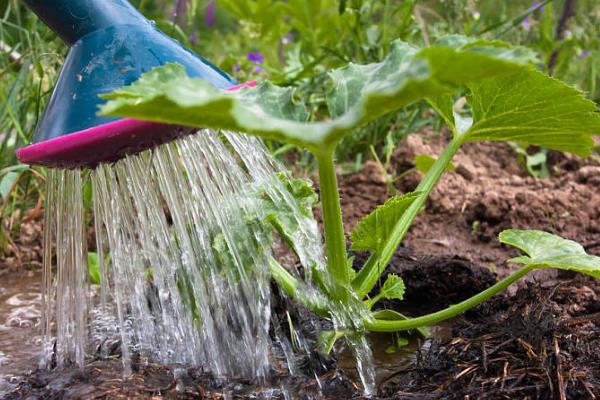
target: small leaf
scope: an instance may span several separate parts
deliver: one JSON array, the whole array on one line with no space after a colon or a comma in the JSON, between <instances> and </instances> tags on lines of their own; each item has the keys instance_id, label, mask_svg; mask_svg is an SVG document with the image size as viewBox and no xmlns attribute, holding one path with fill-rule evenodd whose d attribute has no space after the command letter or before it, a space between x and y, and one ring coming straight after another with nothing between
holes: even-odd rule
<instances>
[{"instance_id":1,"label":"small leaf","mask_svg":"<svg viewBox=\"0 0 600 400\"><path fill-rule=\"evenodd\" d=\"M93 284L99 285L101 282L99 265L99 261L98 254L94 252L88 252L88 270L90 282Z\"/></svg>"},{"instance_id":2,"label":"small leaf","mask_svg":"<svg viewBox=\"0 0 600 400\"><path fill-rule=\"evenodd\" d=\"M436 158L428 155L415 155L415 166L418 170L424 174L428 172L430 168L435 164ZM451 161L445 169L446 172L454 170L455 168L454 164Z\"/></svg>"},{"instance_id":3,"label":"small leaf","mask_svg":"<svg viewBox=\"0 0 600 400\"><path fill-rule=\"evenodd\" d=\"M396 346L392 345L390 346L389 346L385 349L385 353L388 354L395 354L398 350L398 348Z\"/></svg>"},{"instance_id":4,"label":"small leaf","mask_svg":"<svg viewBox=\"0 0 600 400\"><path fill-rule=\"evenodd\" d=\"M359 222L352 232L350 238L352 242L351 246L351 250L356 251L365 251L378 252L385 241L389 236L395 224L402 215L417 197L419 193L408 193L401 196L395 196L391 198L384 204L378 207Z\"/></svg>"},{"instance_id":5,"label":"small leaf","mask_svg":"<svg viewBox=\"0 0 600 400\"><path fill-rule=\"evenodd\" d=\"M0 195L2 199L6 200L14 184L18 178L19 177L19 173L15 172L9 172L4 175L0 181Z\"/></svg>"},{"instance_id":6,"label":"small leaf","mask_svg":"<svg viewBox=\"0 0 600 400\"><path fill-rule=\"evenodd\" d=\"M399 348L407 346L409 344L409 340L405 338L401 337L398 337L396 343L397 347Z\"/></svg>"},{"instance_id":7,"label":"small leaf","mask_svg":"<svg viewBox=\"0 0 600 400\"><path fill-rule=\"evenodd\" d=\"M313 217L312 209L318 201L318 196L313 186L313 182L309 179L293 178L284 173L279 173L278 176L292 195L296 201L302 214L309 217Z\"/></svg>"},{"instance_id":8,"label":"small leaf","mask_svg":"<svg viewBox=\"0 0 600 400\"><path fill-rule=\"evenodd\" d=\"M285 201L281 198L277 197L275 198L265 193L264 188L260 188L261 204L260 210L263 215L265 220L270 223L284 241L294 250L294 238L299 228L298 214L304 217L313 219L313 206L318 202L318 196L315 191L310 180L306 179L297 179L291 178L287 173L278 173L276 177L284 186L287 193L291 194L292 198ZM293 206L288 202L294 202Z\"/></svg>"},{"instance_id":9,"label":"small leaf","mask_svg":"<svg viewBox=\"0 0 600 400\"><path fill-rule=\"evenodd\" d=\"M587 254L582 246L578 243L543 231L535 230L519 230L509 229L500 233L499 238L501 242L518 248L527 254L527 256L521 256L509 260L509 262L518 263L536 268L554 268L578 272L589 275L596 278L600 278L600 257Z\"/></svg>"},{"instance_id":10,"label":"small leaf","mask_svg":"<svg viewBox=\"0 0 600 400\"><path fill-rule=\"evenodd\" d=\"M405 286L404 282L402 278L396 275L392 274L388 274L387 278L384 284L381 289L380 294L383 298L389 299L393 299L402 300L404 296L405 290Z\"/></svg>"},{"instance_id":11,"label":"small leaf","mask_svg":"<svg viewBox=\"0 0 600 400\"><path fill-rule=\"evenodd\" d=\"M346 332L342 331L337 331L322 331L319 333L317 341L318 348L321 352L325 354L329 354L333 348L337 340L345 336Z\"/></svg>"}]
</instances>

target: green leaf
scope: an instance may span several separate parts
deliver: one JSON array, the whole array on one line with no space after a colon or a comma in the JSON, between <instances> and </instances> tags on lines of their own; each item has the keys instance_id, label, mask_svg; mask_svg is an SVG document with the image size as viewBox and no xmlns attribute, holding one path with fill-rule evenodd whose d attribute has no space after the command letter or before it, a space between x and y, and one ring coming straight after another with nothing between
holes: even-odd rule
<instances>
[{"instance_id":1,"label":"green leaf","mask_svg":"<svg viewBox=\"0 0 600 400\"><path fill-rule=\"evenodd\" d=\"M381 289L380 294L383 298L389 299L393 299L402 300L404 296L405 290L406 287L402 278L398 276L393 274L389 274Z\"/></svg>"},{"instance_id":2,"label":"green leaf","mask_svg":"<svg viewBox=\"0 0 600 400\"><path fill-rule=\"evenodd\" d=\"M454 101L452 96L448 94L444 94L433 98L428 98L427 101L453 130L455 126L454 113Z\"/></svg>"},{"instance_id":3,"label":"green leaf","mask_svg":"<svg viewBox=\"0 0 600 400\"><path fill-rule=\"evenodd\" d=\"M101 282L98 253L92 252L88 252L88 271L90 282L93 284L99 285Z\"/></svg>"},{"instance_id":4,"label":"green leaf","mask_svg":"<svg viewBox=\"0 0 600 400\"><path fill-rule=\"evenodd\" d=\"M294 237L299 228L297 211L302 217L313 218L313 208L318 200L318 196L314 190L312 182L308 179L296 179L292 178L286 173L278 173L276 177L285 187L286 191L292 195L292 199L297 208L289 207L287 201L281 201L277 202L275 198L266 194L264 188L260 188L260 210L263 215L265 220L272 225L282 239L295 251L294 244Z\"/></svg>"},{"instance_id":5,"label":"green leaf","mask_svg":"<svg viewBox=\"0 0 600 400\"><path fill-rule=\"evenodd\" d=\"M415 101L456 91L457 87L480 79L515 73L531 60L531 54L523 50L509 48L463 38L420 50L402 42L395 42L387 58L379 63L364 65L352 65L330 72L333 89L327 98L332 120L324 122L306 123L307 114L305 107L294 103L292 90L264 83L255 88L246 88L230 92L219 90L202 80L188 78L182 66L171 64L150 71L133 84L101 97L110 101L101 107L102 114L127 117L197 127L238 131L290 143L317 151L326 143L334 143L355 128Z\"/></svg>"},{"instance_id":6,"label":"green leaf","mask_svg":"<svg viewBox=\"0 0 600 400\"><path fill-rule=\"evenodd\" d=\"M339 331L335 330L333 331L321 331L318 336L317 342L317 346L320 351L325 354L329 354L338 340L343 337L349 332L345 331Z\"/></svg>"},{"instance_id":7,"label":"green leaf","mask_svg":"<svg viewBox=\"0 0 600 400\"><path fill-rule=\"evenodd\" d=\"M355 257L354 256L347 258L347 264L349 280L351 281L355 278L357 274L353 267L353 265Z\"/></svg>"},{"instance_id":8,"label":"green leaf","mask_svg":"<svg viewBox=\"0 0 600 400\"><path fill-rule=\"evenodd\" d=\"M595 103L586 99L579 91L555 79L535 70L526 70L513 75L500 77L469 84L470 93L467 97L471 106L474 121L472 126L464 135L468 141L491 140L516 141L584 156L589 155L594 144L592 136L600 134L600 116L596 111Z\"/></svg>"},{"instance_id":9,"label":"green leaf","mask_svg":"<svg viewBox=\"0 0 600 400\"><path fill-rule=\"evenodd\" d=\"M377 296L373 298L364 301L365 306L369 309L371 309L373 305L382 299L393 299L402 300L404 296L405 290L405 286L404 282L402 278L398 276L393 274L389 274L386 280L380 290Z\"/></svg>"},{"instance_id":10,"label":"green leaf","mask_svg":"<svg viewBox=\"0 0 600 400\"><path fill-rule=\"evenodd\" d=\"M527 256L519 256L508 261L538 268L554 268L578 272L589 275L596 278L600 278L600 257L587 254L582 246L576 242L542 231L536 230L518 230L510 229L500 233L499 238L501 242L518 248L527 254Z\"/></svg>"},{"instance_id":11,"label":"green leaf","mask_svg":"<svg viewBox=\"0 0 600 400\"><path fill-rule=\"evenodd\" d=\"M110 101L101 107L101 112L106 115L119 115L152 121L199 127L239 131L299 145L316 141L318 130L312 131L309 124L303 123L307 117L305 106L294 104L291 89L278 87L268 83L264 83L255 88L245 88L230 92L219 90L206 81L187 77L183 66L176 64L167 64L142 75L139 80L112 93L100 96Z\"/></svg>"},{"instance_id":12,"label":"green leaf","mask_svg":"<svg viewBox=\"0 0 600 400\"><path fill-rule=\"evenodd\" d=\"M352 242L350 249L354 251L369 251L377 253L388 237L393 229L396 222L417 197L419 193L408 193L401 196L395 196L391 198L384 204L378 207L359 222L352 232L350 238Z\"/></svg>"},{"instance_id":13,"label":"green leaf","mask_svg":"<svg viewBox=\"0 0 600 400\"><path fill-rule=\"evenodd\" d=\"M300 211L304 216L313 217L312 209L318 201L318 195L313 187L313 183L310 179L294 178L285 173L279 173L278 176L292 195L298 205Z\"/></svg>"},{"instance_id":14,"label":"green leaf","mask_svg":"<svg viewBox=\"0 0 600 400\"><path fill-rule=\"evenodd\" d=\"M415 166L418 170L424 174L428 172L435 162L437 158L427 155L415 155ZM454 170L455 168L454 164L451 161L446 168L446 172Z\"/></svg>"},{"instance_id":15,"label":"green leaf","mask_svg":"<svg viewBox=\"0 0 600 400\"><path fill-rule=\"evenodd\" d=\"M0 180L0 197L5 200L6 200L14 184L17 180L20 174L20 173L11 171L6 173Z\"/></svg>"}]
</instances>

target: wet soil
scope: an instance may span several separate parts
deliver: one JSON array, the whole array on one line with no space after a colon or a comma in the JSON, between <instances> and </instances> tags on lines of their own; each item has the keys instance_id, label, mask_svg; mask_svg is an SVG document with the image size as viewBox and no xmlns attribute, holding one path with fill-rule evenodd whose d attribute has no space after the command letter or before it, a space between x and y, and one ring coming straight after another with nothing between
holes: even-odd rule
<instances>
[{"instance_id":1,"label":"wet soil","mask_svg":"<svg viewBox=\"0 0 600 400\"><path fill-rule=\"evenodd\" d=\"M254 399L285 399L287 394L293 393L294 398L310 399L315 398L330 399L351 398L357 391L356 385L335 369L318 377L290 379L286 377L274 377L272 381L262 387L247 381L240 380L224 382L197 368L167 366L148 363L142 360L133 364L133 373L124 378L120 360L90 362L83 370L72 369L66 370L40 371L30 376L21 384L20 388L4 398L9 399L39 398L56 400L69 399Z\"/></svg>"},{"instance_id":2,"label":"wet soil","mask_svg":"<svg viewBox=\"0 0 600 400\"><path fill-rule=\"evenodd\" d=\"M405 351L385 355L376 349L379 372L377 398L388 399L593 399L600 396L600 283L587 277L543 271L532 274L528 280L455 320L450 333L425 340L414 336ZM466 144L454 160L455 170L445 174L396 255L388 271L400 274L407 283L406 301L382 304L411 315L434 311L462 300L487 287L513 269L505 260L518 254L516 250L500 245L496 238L500 231L509 227L542 229L581 242L589 253L600 255L600 161L597 156L583 160L557 153L549 152L550 179L531 178L517 161L513 150L504 143ZM42 371L29 375L10 398L285 398L284 389L267 390L247 382L236 382L223 389L218 379L195 369L158 366L140 361L133 376L123 381L119 360L93 360L84 371ZM360 173L340 177L341 196L347 233L365 215L391 195L377 164L368 162ZM326 369L317 373L325 388L318 396L318 380L313 376L304 376L296 381L276 380L274 388L287 388L294 398L361 398L359 382L342 359L328 359ZM449 138L447 133L424 132L410 137L396 150L389 173L398 175L413 167L416 154L438 155ZM413 190L419 182L420 172L411 172L395 184L400 193ZM376 348L385 349L392 335L369 335Z\"/></svg>"},{"instance_id":3,"label":"wet soil","mask_svg":"<svg viewBox=\"0 0 600 400\"><path fill-rule=\"evenodd\" d=\"M0 277L0 397L8 391L15 388L20 380L19 375L35 369L38 363L41 344L39 340L41 310L40 306L41 300L41 292L40 288L41 278L39 272L20 272Z\"/></svg>"},{"instance_id":4,"label":"wet soil","mask_svg":"<svg viewBox=\"0 0 600 400\"><path fill-rule=\"evenodd\" d=\"M33 209L21 216L20 210L16 210L9 218L3 218L0 222L0 280L4 274L12 272L17 272L21 273L24 269L35 270L39 270L42 266L43 248L42 250L43 234L43 219L40 211Z\"/></svg>"},{"instance_id":5,"label":"wet soil","mask_svg":"<svg viewBox=\"0 0 600 400\"><path fill-rule=\"evenodd\" d=\"M565 279L527 282L514 294L503 294L460 317L428 339L412 336L408 345L391 354L386 350L395 340L394 335L370 334L369 339L374 350L378 375L377 399L456 399L473 398L496 399L584 399L600 395L600 282L581 276ZM261 398L284 399L286 395L299 399L339 399L362 398L359 381L350 358L342 347L335 358L314 353L300 362L300 372L292 379L288 377L285 365L275 363L271 381L261 386L242 380L230 380L226 383L196 367L156 365L137 358L132 374L124 379L119 355L107 359L91 360L84 370L74 368L35 372L26 376L6 399L93 399L143 398L148 399L184 399ZM419 256L404 248L393 260L392 270L407 279L407 301L401 304L391 302L384 305L409 314L419 314L436 310L462 300L493 282L494 274L488 269L454 257ZM275 308L276 317L283 320L290 311L296 327L310 336L312 317L302 310L279 306ZM298 320L309 321L305 327ZM434 300L423 303L425 297Z\"/></svg>"},{"instance_id":6,"label":"wet soil","mask_svg":"<svg viewBox=\"0 0 600 400\"><path fill-rule=\"evenodd\" d=\"M600 283L590 278L578 277L573 279L549 283L529 282L518 290L514 296L502 295L469 312L453 326L453 339L435 342L428 351L420 353L412 368L399 370L380 384L378 394L383 398L416 399L594 399L600 396L600 299Z\"/></svg>"},{"instance_id":7,"label":"wet soil","mask_svg":"<svg viewBox=\"0 0 600 400\"><path fill-rule=\"evenodd\" d=\"M220 379L200 369L188 366L169 366L154 364L138 357L134 359L133 374L124 377L118 346L112 355L90 359L83 370L75 367L33 371L18 379L15 387L1 398L10 400L39 398L48 399L119 399L123 398L158 399L251 399L340 399L363 398L360 379L355 369L354 359L344 342L336 344L336 355L327 355L314 351L304 355L296 355L296 374L289 377L288 366L280 348L273 348L271 379L262 385L240 379ZM476 267L467 262L445 257L418 257L407 249L394 258L391 270L407 279L407 297L399 308L397 302L379 305L397 309L410 315L436 310L462 300L484 288L495 278L488 269ZM394 335L370 334L368 339L374 352L378 383L387 381L388 376L397 373L398 368L409 369L417 362L416 353L429 350L434 340L406 334L402 336L410 340L403 348L388 351L397 339ZM274 325L279 327L281 336L291 338L288 317L308 348L316 348L316 332L328 327L326 321L320 321L303 307L297 307L282 297L274 285ZM432 328L432 338L438 340L451 338L450 325ZM440 271L455 278L449 284L440 284ZM422 306L422 293L427 293L437 301ZM418 283L416 279L408 280L417 276L423 277ZM364 258L362 254L356 254L359 259Z\"/></svg>"}]
</instances>

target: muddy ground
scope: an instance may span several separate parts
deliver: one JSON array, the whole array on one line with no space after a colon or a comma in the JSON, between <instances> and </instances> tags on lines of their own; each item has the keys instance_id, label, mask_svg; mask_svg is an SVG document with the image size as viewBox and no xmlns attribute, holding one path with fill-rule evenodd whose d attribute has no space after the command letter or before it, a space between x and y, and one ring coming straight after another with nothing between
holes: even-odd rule
<instances>
[{"instance_id":1,"label":"muddy ground","mask_svg":"<svg viewBox=\"0 0 600 400\"><path fill-rule=\"evenodd\" d=\"M402 304L391 302L385 306L416 314L438 309L457 302L486 287L515 268L504 261L518 253L513 249L500 245L496 238L500 231L509 227L542 229L581 242L590 254L600 255L600 160L596 157L583 160L557 153L549 153L550 179L531 178L517 161L513 150L504 143L466 144L454 160L455 170L445 174L394 259L390 270L402 275L407 282L407 301ZM387 372L379 383L377 397L388 399L457 399L474 398L497 399L594 399L600 395L600 284L591 278L545 271L531 276L528 281L457 319L454 323L450 337L420 342L409 364ZM28 377L10 398L70 398L69 393L78 393L83 398L252 398L266 394L242 383L223 392L213 378L200 371L191 370L185 379L176 377L172 369L141 363L132 378L125 382L119 374L118 361L111 366L93 364L84 371L62 376L62 385L54 389L47 384L61 372L41 372ZM346 229L348 233L359 219L391 196L383 175L376 163L368 162L361 173L339 177ZM414 156L418 154L438 155L448 139L447 134L427 132L421 135L412 135L394 154L390 173L398 175L413 167ZM35 250L7 252L0 269L22 264L36 267L40 253L41 229L39 223L26 229L30 234L15 242L14 247ZM321 371L327 387L322 398L361 397L356 379L334 368L336 359L331 359L329 372ZM317 380L307 378L292 385L299 398L312 398ZM418 183L421 173L411 172L397 182L399 192L411 191ZM283 392L273 391L272 398L282 398Z\"/></svg>"}]
</instances>

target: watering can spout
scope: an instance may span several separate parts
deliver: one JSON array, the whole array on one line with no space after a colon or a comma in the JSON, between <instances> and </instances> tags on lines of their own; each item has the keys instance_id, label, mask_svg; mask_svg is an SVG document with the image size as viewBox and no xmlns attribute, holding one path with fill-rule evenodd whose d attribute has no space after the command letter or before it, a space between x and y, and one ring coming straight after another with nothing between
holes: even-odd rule
<instances>
[{"instance_id":1,"label":"watering can spout","mask_svg":"<svg viewBox=\"0 0 600 400\"><path fill-rule=\"evenodd\" d=\"M39 18L69 45L73 45L84 36L90 33L116 25L132 25L149 23L127 0L24 0L28 7L37 14Z\"/></svg>"},{"instance_id":2,"label":"watering can spout","mask_svg":"<svg viewBox=\"0 0 600 400\"><path fill-rule=\"evenodd\" d=\"M103 102L99 95L111 92L120 87L133 83L144 73L155 67L168 63L178 63L184 66L189 76L206 80L218 88L227 89L236 85L235 81L222 71L160 31L126 0L24 0L26 4L68 44L70 48L47 107L34 133L32 144L16 151L19 159L22 163L64 167L92 167L101 162L115 161L125 156L162 144L189 132L182 128L98 115L99 107Z\"/></svg>"}]
</instances>

